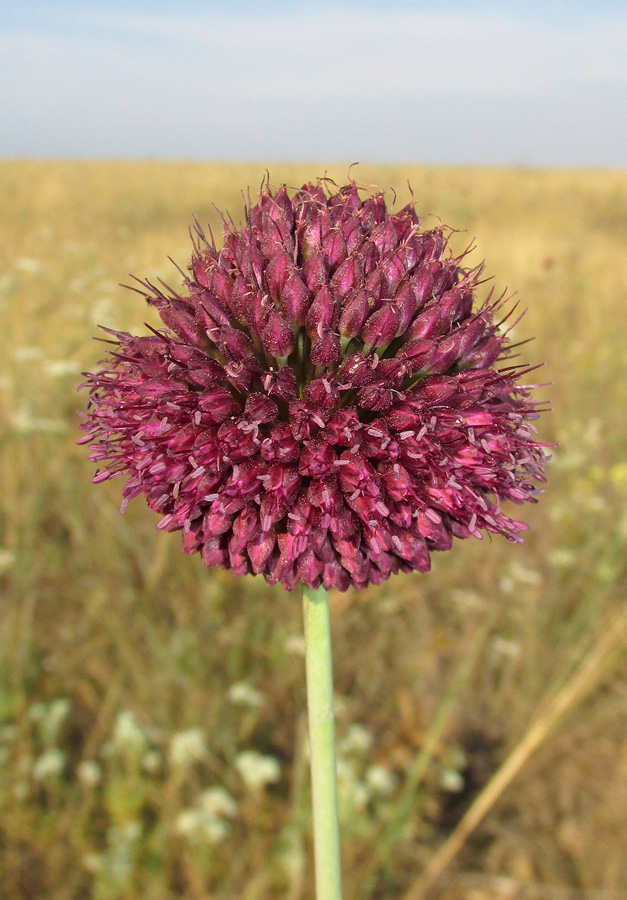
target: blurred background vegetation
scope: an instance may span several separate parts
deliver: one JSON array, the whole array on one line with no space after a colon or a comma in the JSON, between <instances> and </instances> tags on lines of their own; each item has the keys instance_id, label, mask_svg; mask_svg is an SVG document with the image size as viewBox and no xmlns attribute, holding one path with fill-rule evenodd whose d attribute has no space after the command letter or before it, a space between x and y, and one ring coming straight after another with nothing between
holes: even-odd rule
<instances>
[{"instance_id":1,"label":"blurred background vegetation","mask_svg":"<svg viewBox=\"0 0 627 900\"><path fill-rule=\"evenodd\" d=\"M264 174L262 166L173 163L2 162L0 245L0 900L210 900L313 900L301 610L299 600L257 578L238 579L182 555L178 536L156 532L156 516L137 500L119 517L121 481L91 486L92 466L77 441L80 372L96 367L103 348L91 340L99 323L136 332L152 314L136 295L117 286L131 274L180 282L168 255L185 268L191 248L186 231L194 216L221 234L218 207L241 219L241 187L255 194ZM500 539L458 542L450 553L435 556L431 574L394 577L382 587L332 596L345 896L348 900L534 898L627 898L627 679L624 653L627 468L627 362L625 309L627 298L627 172L372 167L351 171L362 183L395 189L399 206L410 200L409 180L420 216L434 214L456 229L455 248L477 242L470 262L485 258L497 289L515 289L528 313L515 328L517 339L537 338L522 349L524 361L548 363L534 378L555 384L539 391L555 408L540 421L541 439L558 442L542 502L521 512L532 528L522 548ZM485 815L463 834L456 852L426 885L419 876L482 797ZM271 182L297 186L325 170L277 164L270 169ZM500 767L513 763L512 778L494 781ZM342 184L348 169L334 166L327 173Z\"/></svg>"}]
</instances>

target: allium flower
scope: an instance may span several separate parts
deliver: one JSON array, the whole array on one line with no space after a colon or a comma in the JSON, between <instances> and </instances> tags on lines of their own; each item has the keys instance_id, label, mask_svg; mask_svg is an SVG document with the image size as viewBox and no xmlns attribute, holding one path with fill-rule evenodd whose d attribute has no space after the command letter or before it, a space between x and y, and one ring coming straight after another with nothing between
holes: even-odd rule
<instances>
[{"instance_id":1,"label":"allium flower","mask_svg":"<svg viewBox=\"0 0 627 900\"><path fill-rule=\"evenodd\" d=\"M184 551L201 553L204 565L263 575L269 583L344 589L379 583L398 571L429 570L431 550L449 550L453 538L481 537L484 530L520 542L525 525L504 513L501 502L535 500L534 481L543 481L544 454L529 422L539 416L529 388L517 383L526 370L506 362L512 346L494 316L507 303L503 297L474 302L483 266L469 269L449 250L447 228L423 229L412 204L389 213L382 192L362 199L355 182L333 191L321 182L305 185L290 198L284 186L274 193L266 185L239 229L226 221L223 250L196 225L191 263L181 294L140 281L143 296L158 310L165 327L140 337L112 331L113 347L102 371L87 376L90 395L82 441L91 445L90 459L100 464L94 482L127 474L123 505L140 493L162 517L157 528L182 531Z\"/></svg>"}]
</instances>

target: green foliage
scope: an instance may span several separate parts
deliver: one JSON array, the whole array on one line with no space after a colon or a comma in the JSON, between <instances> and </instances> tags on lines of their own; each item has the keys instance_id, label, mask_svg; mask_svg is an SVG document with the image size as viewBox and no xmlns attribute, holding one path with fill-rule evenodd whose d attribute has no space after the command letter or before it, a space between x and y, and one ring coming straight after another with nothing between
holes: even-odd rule
<instances>
[{"instance_id":1,"label":"green foliage","mask_svg":"<svg viewBox=\"0 0 627 900\"><path fill-rule=\"evenodd\" d=\"M153 317L137 296L116 286L128 273L178 283L168 255L184 267L191 251L186 232L194 214L221 234L214 203L241 217L241 186L260 184L264 172L256 166L148 163L0 163L4 215L0 238L0 900L123 900L312 898L312 877L300 602L257 578L237 579L182 555L178 536L155 532L155 516L136 500L120 518L120 481L94 487L84 448L77 448L80 370L93 369L102 351L90 339L98 323L135 331ZM436 214L455 228L458 249L476 239L471 263L485 257L497 290L514 286L528 313L515 328L526 361L548 361L537 380L549 381L554 410L539 423L542 438L559 442L540 506L522 512L532 526L525 547L467 540L436 559L431 574L397 577L379 588L332 597L346 897L362 900L402 896L496 768L516 746L534 715L571 676L610 613L623 603L627 533L627 436L623 422L627 385L622 300L626 293L626 173L362 167L360 180L396 188L399 205L408 201L408 178L420 212ZM456 869L573 889L627 890L627 869L621 844L626 825L625 673L619 667L544 745L463 850ZM271 169L271 181L298 185L324 170L280 165ZM436 887L433 897L460 897L454 878ZM334 166L328 173L342 183L347 170ZM474 896L494 897L486 883Z\"/></svg>"}]
</instances>

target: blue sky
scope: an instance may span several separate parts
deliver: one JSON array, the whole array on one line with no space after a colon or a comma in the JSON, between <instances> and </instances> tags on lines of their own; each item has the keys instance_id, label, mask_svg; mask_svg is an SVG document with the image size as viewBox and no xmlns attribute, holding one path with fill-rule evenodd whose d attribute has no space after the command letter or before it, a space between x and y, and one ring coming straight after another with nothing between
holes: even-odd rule
<instances>
[{"instance_id":1,"label":"blue sky","mask_svg":"<svg viewBox=\"0 0 627 900\"><path fill-rule=\"evenodd\" d=\"M627 167L627 4L613 0L590 2L500 2L340 0L334 4L290 2L147 2L0 2L0 122L0 156L273 160L362 161Z\"/></svg>"}]
</instances>

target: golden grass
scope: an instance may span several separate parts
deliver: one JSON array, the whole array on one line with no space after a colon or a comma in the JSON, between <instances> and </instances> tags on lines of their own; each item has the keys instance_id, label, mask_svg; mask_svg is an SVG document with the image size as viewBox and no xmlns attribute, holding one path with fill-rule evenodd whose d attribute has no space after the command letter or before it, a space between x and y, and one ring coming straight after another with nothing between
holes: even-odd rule
<instances>
[{"instance_id":1,"label":"golden grass","mask_svg":"<svg viewBox=\"0 0 627 900\"><path fill-rule=\"evenodd\" d=\"M178 282L168 256L186 265L192 216L220 231L219 207L241 218L241 187L256 192L265 172L260 164L1 162L0 287L0 900L133 900L313 898L299 602L255 579L235 579L182 555L177 536L155 533L155 517L138 501L119 517L120 482L94 487L84 449L76 447L79 371L95 366L101 351L90 339L98 323L138 330L149 313L136 296L116 286L131 273ZM627 895L624 837L627 829L627 685L623 639L608 627L624 610L627 517L625 300L627 296L627 173L363 166L353 172L361 181L395 189L399 205L409 200L408 179L421 215L434 214L461 232L453 238L460 249L473 239L498 288L516 290L528 312L516 329L530 362L548 360L537 380L555 382L545 393L555 408L540 424L543 438L559 441L545 497L524 515L532 526L525 547L465 541L436 559L430 575L397 577L379 588L335 597L333 605L346 897L355 900L426 896L434 900L549 897L616 898ZM234 762L250 749L279 762L280 779L255 790ZM322 166L272 165L271 180L295 185L325 172ZM228 790L236 808L216 814L214 788ZM341 183L348 167L332 166L327 173ZM420 881L431 859L431 883Z\"/></svg>"}]
</instances>

